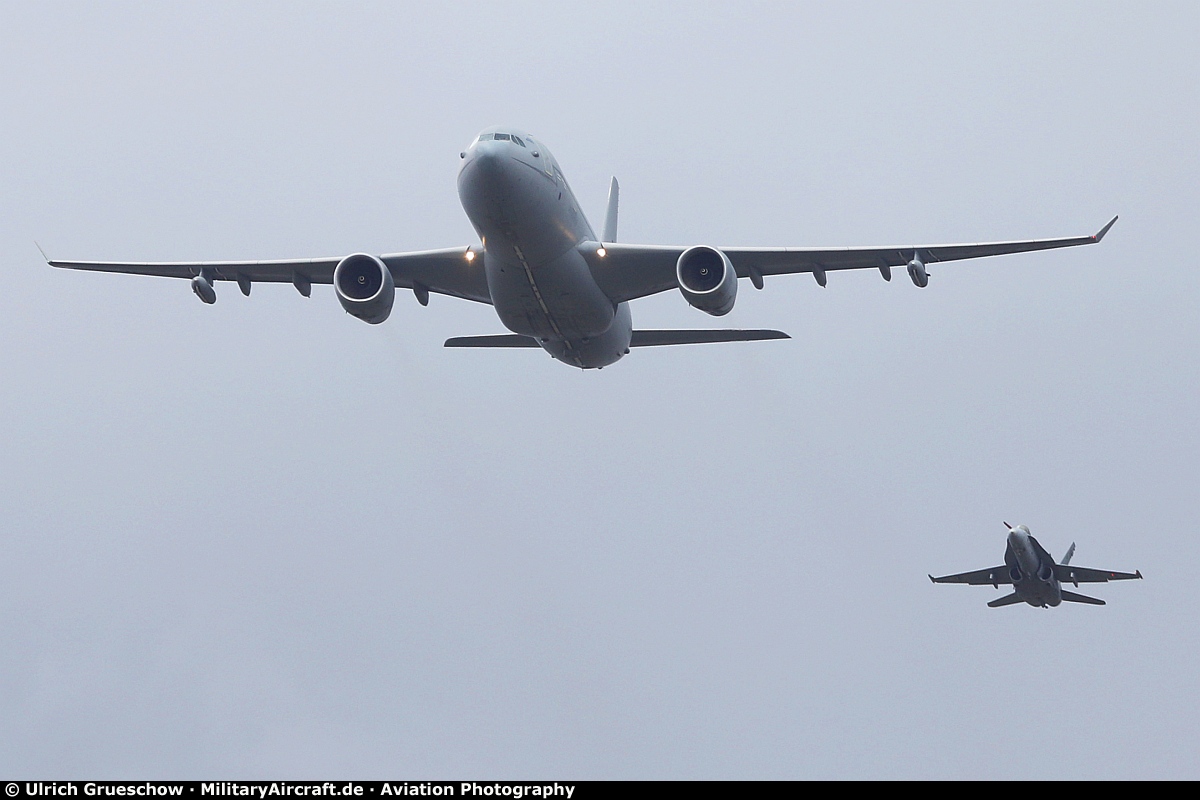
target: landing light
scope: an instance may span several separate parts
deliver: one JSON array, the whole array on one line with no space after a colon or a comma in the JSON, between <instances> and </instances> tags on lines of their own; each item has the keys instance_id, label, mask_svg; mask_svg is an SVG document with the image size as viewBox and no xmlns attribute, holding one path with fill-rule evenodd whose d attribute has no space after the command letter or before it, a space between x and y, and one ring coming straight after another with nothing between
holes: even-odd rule
<instances>
[{"instance_id":1,"label":"landing light","mask_svg":"<svg viewBox=\"0 0 1200 800\"><path fill-rule=\"evenodd\" d=\"M604 247L601 247L596 251L598 256L602 258L606 256L607 252Z\"/></svg>"},{"instance_id":2,"label":"landing light","mask_svg":"<svg viewBox=\"0 0 1200 800\"><path fill-rule=\"evenodd\" d=\"M475 257L475 252L471 250L467 250L465 254L465 259L469 262L473 261Z\"/></svg>"}]
</instances>

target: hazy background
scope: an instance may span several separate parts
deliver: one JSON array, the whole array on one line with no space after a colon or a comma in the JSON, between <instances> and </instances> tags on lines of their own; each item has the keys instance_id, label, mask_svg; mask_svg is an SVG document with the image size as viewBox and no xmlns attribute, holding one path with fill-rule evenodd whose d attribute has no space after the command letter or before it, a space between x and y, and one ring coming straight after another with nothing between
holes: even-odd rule
<instances>
[{"instance_id":1,"label":"hazy background","mask_svg":"<svg viewBox=\"0 0 1200 800\"><path fill-rule=\"evenodd\" d=\"M755 5L539 4L1 3L0 27L0 773L25 777L1163 777L1200 778L1200 598L1197 223L1200 210L1200 8L1195 3ZM639 350L604 372L573 370L537 351L445 351L445 337L504 331L490 308L438 296L424 309L402 291L391 320L375 328L347 317L326 285L304 300L290 285L218 286L219 303L205 308L184 281L56 271L40 262L34 239L59 258L158 260L318 256L464 245L476 240L454 191L459 151L490 124L524 127L551 145L595 225L601 222L609 175L622 181L621 240L782 246L929 243L1086 234L1122 214L1102 246L933 267L928 290L872 272L769 278L763 293L744 282L735 312L713 321L671 293L633 304L638 327L781 327L794 341ZM1055 557L1077 540L1079 565L1144 571L1146 581L1088 587L1109 606L987 609L995 589L931 585L925 576L999 564L1005 521L1027 524Z\"/></svg>"}]
</instances>

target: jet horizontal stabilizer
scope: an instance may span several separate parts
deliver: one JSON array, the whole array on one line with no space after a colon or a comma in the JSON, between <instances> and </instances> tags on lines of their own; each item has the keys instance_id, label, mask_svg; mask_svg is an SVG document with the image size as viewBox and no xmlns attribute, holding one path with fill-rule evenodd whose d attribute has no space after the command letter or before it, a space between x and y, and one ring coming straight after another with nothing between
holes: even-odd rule
<instances>
[{"instance_id":1,"label":"jet horizontal stabilizer","mask_svg":"<svg viewBox=\"0 0 1200 800\"><path fill-rule=\"evenodd\" d=\"M1100 599L1087 596L1065 590L1061 590L1061 594L1063 601L1086 604L1099 605L1106 605L1105 601Z\"/></svg>"},{"instance_id":2,"label":"jet horizontal stabilizer","mask_svg":"<svg viewBox=\"0 0 1200 800\"><path fill-rule=\"evenodd\" d=\"M1010 605L1023 602L1022 598L1015 592L1010 594L989 602L987 604L988 606L993 608Z\"/></svg>"},{"instance_id":3,"label":"jet horizontal stabilizer","mask_svg":"<svg viewBox=\"0 0 1200 800\"><path fill-rule=\"evenodd\" d=\"M776 330L737 330L703 329L699 330L636 330L632 332L631 347L659 346L670 345L772 340L792 338L787 334ZM491 335L456 337L446 340L444 347L465 348L531 348L540 346L533 337L516 334Z\"/></svg>"}]
</instances>

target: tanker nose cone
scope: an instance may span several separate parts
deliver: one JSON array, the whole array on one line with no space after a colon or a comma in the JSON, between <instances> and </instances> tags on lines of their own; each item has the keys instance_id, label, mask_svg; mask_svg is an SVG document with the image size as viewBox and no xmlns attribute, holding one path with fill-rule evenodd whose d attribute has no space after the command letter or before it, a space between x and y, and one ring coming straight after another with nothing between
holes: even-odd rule
<instances>
[{"instance_id":1,"label":"tanker nose cone","mask_svg":"<svg viewBox=\"0 0 1200 800\"><path fill-rule=\"evenodd\" d=\"M482 142L477 145L473 158L473 167L478 179L490 182L494 182L502 180L512 160L502 144L490 142Z\"/></svg>"},{"instance_id":2,"label":"tanker nose cone","mask_svg":"<svg viewBox=\"0 0 1200 800\"><path fill-rule=\"evenodd\" d=\"M493 197L506 194L511 180L511 171L515 163L509 154L505 152L503 143L478 142L460 174L460 196L471 196L478 199L487 196Z\"/></svg>"},{"instance_id":3,"label":"tanker nose cone","mask_svg":"<svg viewBox=\"0 0 1200 800\"><path fill-rule=\"evenodd\" d=\"M500 150L493 142L482 142L476 145L473 156L473 161L477 170L490 171L495 169L502 157Z\"/></svg>"}]
</instances>

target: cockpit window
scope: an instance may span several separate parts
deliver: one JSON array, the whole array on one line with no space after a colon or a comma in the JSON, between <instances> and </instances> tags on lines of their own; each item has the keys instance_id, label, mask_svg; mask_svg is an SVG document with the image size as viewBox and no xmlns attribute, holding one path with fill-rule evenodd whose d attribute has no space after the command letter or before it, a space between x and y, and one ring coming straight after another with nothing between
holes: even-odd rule
<instances>
[{"instance_id":1,"label":"cockpit window","mask_svg":"<svg viewBox=\"0 0 1200 800\"><path fill-rule=\"evenodd\" d=\"M506 141L510 139L510 135L506 133L495 133L494 139L499 141L502 140Z\"/></svg>"},{"instance_id":2,"label":"cockpit window","mask_svg":"<svg viewBox=\"0 0 1200 800\"><path fill-rule=\"evenodd\" d=\"M484 133L486 134L482 134L478 137L478 141L487 141L493 139L493 134L489 133Z\"/></svg>"},{"instance_id":3,"label":"cockpit window","mask_svg":"<svg viewBox=\"0 0 1200 800\"><path fill-rule=\"evenodd\" d=\"M516 144L522 147L526 147L525 143L516 135L512 135L511 140Z\"/></svg>"}]
</instances>

